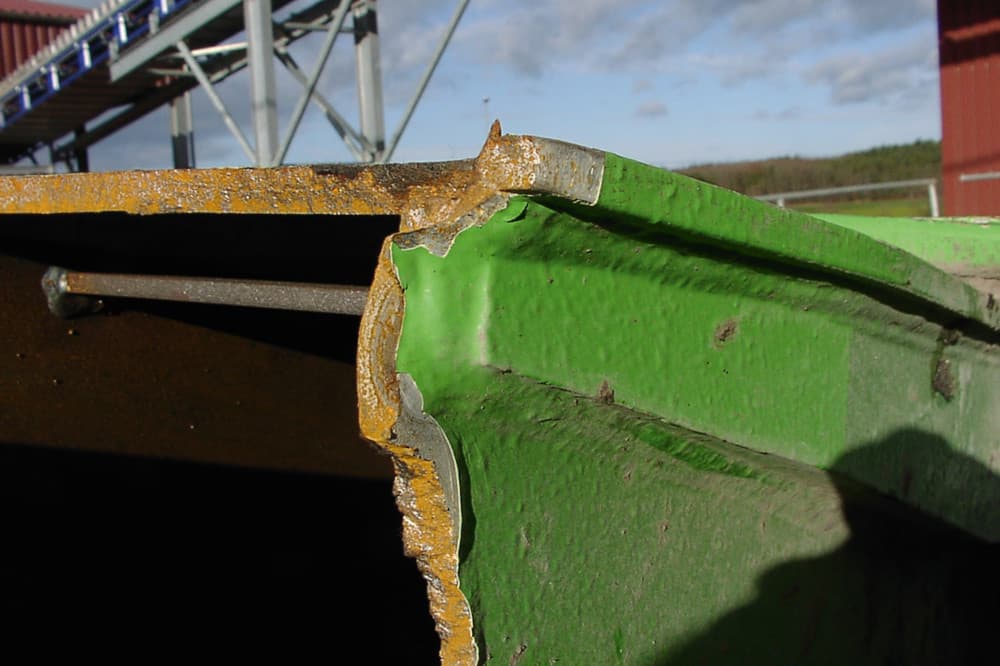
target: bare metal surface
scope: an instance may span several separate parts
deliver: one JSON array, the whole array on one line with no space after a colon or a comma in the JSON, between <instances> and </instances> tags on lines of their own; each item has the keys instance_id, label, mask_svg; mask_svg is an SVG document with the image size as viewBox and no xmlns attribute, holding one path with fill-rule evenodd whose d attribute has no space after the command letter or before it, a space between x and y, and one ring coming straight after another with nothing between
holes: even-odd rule
<instances>
[{"instance_id":1,"label":"bare metal surface","mask_svg":"<svg viewBox=\"0 0 1000 666\"><path fill-rule=\"evenodd\" d=\"M552 193L580 203L595 204L601 191L605 162L605 152L550 139L536 139L539 154L534 183L535 191Z\"/></svg>"},{"instance_id":2,"label":"bare metal surface","mask_svg":"<svg viewBox=\"0 0 1000 666\"><path fill-rule=\"evenodd\" d=\"M499 124L495 123L490 135L478 158L490 172L502 176L497 188L508 192L552 194L577 202L592 205L597 202L603 180L605 160L604 152L556 140L527 136L501 136Z\"/></svg>"},{"instance_id":3,"label":"bare metal surface","mask_svg":"<svg viewBox=\"0 0 1000 666\"><path fill-rule=\"evenodd\" d=\"M394 428L395 435L400 444L414 448L421 456L433 463L443 488L448 510L452 520L456 553L459 546L462 522L457 461L453 449L444 432L435 419L423 411L423 397L413 378L408 374L399 374L399 387L402 408Z\"/></svg>"},{"instance_id":4,"label":"bare metal surface","mask_svg":"<svg viewBox=\"0 0 1000 666\"><path fill-rule=\"evenodd\" d=\"M345 285L322 285L287 282L210 278L84 273L52 267L45 274L42 283L52 313L64 317L76 314L91 307L78 299L82 296L129 298L237 306L270 309L354 315L359 316L363 313L368 291L365 287Z\"/></svg>"}]
</instances>

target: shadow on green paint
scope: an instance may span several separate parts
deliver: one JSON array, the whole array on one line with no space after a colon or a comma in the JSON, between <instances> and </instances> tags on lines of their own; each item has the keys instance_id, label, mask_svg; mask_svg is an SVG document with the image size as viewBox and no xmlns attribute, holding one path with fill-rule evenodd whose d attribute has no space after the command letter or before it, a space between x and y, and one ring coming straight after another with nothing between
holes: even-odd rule
<instances>
[{"instance_id":1,"label":"shadow on green paint","mask_svg":"<svg viewBox=\"0 0 1000 666\"><path fill-rule=\"evenodd\" d=\"M943 438L910 428L840 457L830 474L842 496L844 513L852 535L843 546L825 556L785 563L760 576L754 601L726 615L699 636L659 659L656 664L817 664L884 665L996 663L995 621L1000 615L1000 576L997 572L1000 549L930 517L893 498L874 495L846 476L860 469L890 468L901 476L899 494L909 494L944 474L963 480L967 492L950 500L956 504L996 496L1000 478L980 463L951 449ZM991 515L998 507L980 507Z\"/></svg>"}]
</instances>

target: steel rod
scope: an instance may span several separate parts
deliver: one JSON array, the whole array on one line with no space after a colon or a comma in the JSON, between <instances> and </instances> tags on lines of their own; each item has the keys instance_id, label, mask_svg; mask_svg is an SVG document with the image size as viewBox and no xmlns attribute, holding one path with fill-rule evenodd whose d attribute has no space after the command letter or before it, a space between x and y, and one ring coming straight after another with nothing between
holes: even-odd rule
<instances>
[{"instance_id":1,"label":"steel rod","mask_svg":"<svg viewBox=\"0 0 1000 666\"><path fill-rule=\"evenodd\" d=\"M83 297L109 297L223 305L269 309L341 314L361 316L367 301L368 288L361 286L216 278L113 274L76 272L57 267L51 267L41 281L52 312L63 317L94 310L92 301Z\"/></svg>"}]
</instances>

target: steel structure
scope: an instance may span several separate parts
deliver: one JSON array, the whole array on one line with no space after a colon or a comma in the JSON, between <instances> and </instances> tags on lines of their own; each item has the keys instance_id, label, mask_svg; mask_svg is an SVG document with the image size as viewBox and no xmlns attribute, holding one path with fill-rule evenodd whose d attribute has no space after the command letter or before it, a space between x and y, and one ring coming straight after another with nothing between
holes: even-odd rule
<instances>
[{"instance_id":1,"label":"steel structure","mask_svg":"<svg viewBox=\"0 0 1000 666\"><path fill-rule=\"evenodd\" d=\"M995 546L1000 540L1000 300L1000 224L997 220L887 219L804 215L603 151L536 137L501 135L497 125L477 159L438 164L193 170L0 178L0 299L7 335L0 380L13 382L0 421L0 440L344 473L329 454L356 445L357 430L391 456L406 548L423 572L445 664L604 663L990 663L998 599ZM86 316L69 322L50 316L37 282L48 265L77 269L49 274L49 297L103 296L115 316ZM296 326L276 312L132 300L136 297L322 309Z\"/></svg>"},{"instance_id":2,"label":"steel structure","mask_svg":"<svg viewBox=\"0 0 1000 666\"><path fill-rule=\"evenodd\" d=\"M389 159L469 1L461 0L391 142L386 142L375 0L320 0L276 23L272 14L294 0L109 0L77 23L0 83L0 162L14 163L48 146L53 161L65 161L77 170L86 170L86 148L164 104L171 104L171 131L176 167L194 166L189 90L200 85L251 163L262 167L283 163L308 103L317 104L357 161L380 162ZM360 128L354 128L316 87L336 39L343 31L355 35ZM214 85L248 67L251 81L252 137L248 137L231 116ZM279 137L275 69L276 60L304 87L284 134ZM305 71L289 53L290 44L317 31L325 34L312 70ZM243 30L247 40L236 44L224 42Z\"/></svg>"}]
</instances>

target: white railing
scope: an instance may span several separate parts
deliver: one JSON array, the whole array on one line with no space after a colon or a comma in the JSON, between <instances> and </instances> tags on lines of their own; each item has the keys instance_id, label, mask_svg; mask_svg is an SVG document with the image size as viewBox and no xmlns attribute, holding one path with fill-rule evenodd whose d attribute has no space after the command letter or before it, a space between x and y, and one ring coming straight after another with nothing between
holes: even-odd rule
<instances>
[{"instance_id":1,"label":"white railing","mask_svg":"<svg viewBox=\"0 0 1000 666\"><path fill-rule=\"evenodd\" d=\"M992 172L966 173L960 174L959 179L960 182L970 182L987 180L1000 179L1000 172L994 171Z\"/></svg>"},{"instance_id":2,"label":"white railing","mask_svg":"<svg viewBox=\"0 0 1000 666\"><path fill-rule=\"evenodd\" d=\"M786 201L791 200L815 198L859 192L917 187L923 187L927 188L930 211L933 218L940 216L936 179L916 179L911 180L864 184L840 187L836 187L769 194L755 197L761 200L775 202L779 207L784 207Z\"/></svg>"}]
</instances>

